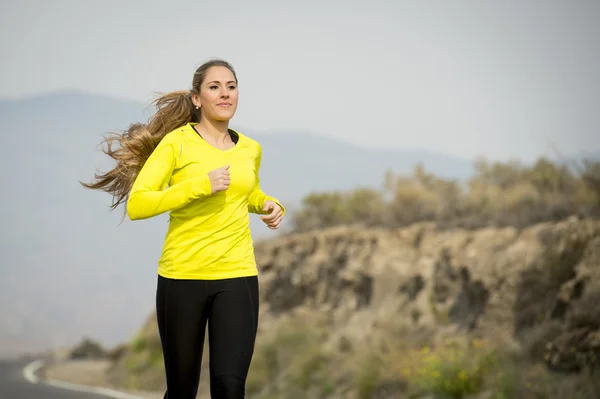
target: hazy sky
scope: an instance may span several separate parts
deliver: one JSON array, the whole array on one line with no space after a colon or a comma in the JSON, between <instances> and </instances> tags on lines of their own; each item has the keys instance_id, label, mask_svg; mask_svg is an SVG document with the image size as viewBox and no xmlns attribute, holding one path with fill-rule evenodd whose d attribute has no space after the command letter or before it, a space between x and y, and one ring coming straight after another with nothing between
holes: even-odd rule
<instances>
[{"instance_id":1,"label":"hazy sky","mask_svg":"<svg viewBox=\"0 0 600 399\"><path fill-rule=\"evenodd\" d=\"M482 154L493 158L520 157L528 160L540 153L552 154L551 146L558 146L563 153L600 150L600 0L496 1L403 1L359 0L345 1L307 0L291 2L269 0L239 1L89 1L5 0L0 4L1 50L0 96L13 98L67 89L74 89L149 102L154 91L188 89L195 68L209 57L224 57L235 65L240 79L240 106L234 124L255 131L309 131L372 147L423 148L468 157Z\"/></svg>"}]
</instances>

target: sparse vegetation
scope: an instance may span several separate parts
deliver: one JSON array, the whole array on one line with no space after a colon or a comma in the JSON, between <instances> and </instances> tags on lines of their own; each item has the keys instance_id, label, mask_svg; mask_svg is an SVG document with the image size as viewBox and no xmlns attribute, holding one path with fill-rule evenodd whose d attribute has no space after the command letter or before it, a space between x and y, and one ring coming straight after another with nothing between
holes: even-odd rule
<instances>
[{"instance_id":1,"label":"sparse vegetation","mask_svg":"<svg viewBox=\"0 0 600 399\"><path fill-rule=\"evenodd\" d=\"M316 391L318 395L326 395L334 391L334 386L331 365L334 356L322 346L323 339L318 327L313 323L302 323L296 320L282 326L270 335L263 337L257 347L248 377L247 390L248 394L260 394L259 398L303 398L308 391Z\"/></svg>"},{"instance_id":2,"label":"sparse vegetation","mask_svg":"<svg viewBox=\"0 0 600 399\"><path fill-rule=\"evenodd\" d=\"M413 381L417 388L425 392L444 396L454 399L460 399L482 391L485 377L491 372L494 361L496 360L492 354L483 351L475 346L467 348L448 345L434 351L427 347L422 348L418 355L408 356L411 360L404 371L404 377Z\"/></svg>"},{"instance_id":3,"label":"sparse vegetation","mask_svg":"<svg viewBox=\"0 0 600 399\"><path fill-rule=\"evenodd\" d=\"M437 345L433 343L413 347L421 338L418 330L403 330L403 339L410 341L386 348L385 352L377 348L380 342L363 343L356 345L361 350L344 353L326 350L322 340L311 323L294 323L290 325L284 324L257 347L256 357L250 372L247 390L249 397L263 399L327 398L350 397L358 399L378 399L388 398L411 399L427 398L452 399L482 398L501 399L525 398L540 399L586 399L600 396L600 384L597 380L597 372L592 371L574 376L552 373L533 354L534 350L517 351L485 340L463 337L455 337Z\"/></svg>"},{"instance_id":4,"label":"sparse vegetation","mask_svg":"<svg viewBox=\"0 0 600 399\"><path fill-rule=\"evenodd\" d=\"M136 334L128 345L127 350L119 350L115 357L113 366L109 372L109 377L115 385L124 387L128 389L142 389L147 390L162 389L164 382L164 372L162 348L159 336L156 329L157 327L153 316L151 316L144 327Z\"/></svg>"},{"instance_id":5,"label":"sparse vegetation","mask_svg":"<svg viewBox=\"0 0 600 399\"><path fill-rule=\"evenodd\" d=\"M89 338L84 338L76 347L72 349L69 355L71 359L101 359L107 357L107 351L103 348L101 344Z\"/></svg>"},{"instance_id":6,"label":"sparse vegetation","mask_svg":"<svg viewBox=\"0 0 600 399\"><path fill-rule=\"evenodd\" d=\"M475 164L476 174L465 184L441 178L427 172L422 165L416 165L412 176L397 176L390 172L385 177L382 190L362 188L347 192L330 192L312 193L304 198L301 208L293 215L293 231L300 232L346 224L360 223L369 226L399 227L422 221L435 221L442 227L479 228L489 226L514 226L519 228L542 222L560 220L569 216L600 217L600 162L585 161L576 168L556 163L546 158L541 158L529 167L518 162L492 163L480 158Z\"/></svg>"}]
</instances>

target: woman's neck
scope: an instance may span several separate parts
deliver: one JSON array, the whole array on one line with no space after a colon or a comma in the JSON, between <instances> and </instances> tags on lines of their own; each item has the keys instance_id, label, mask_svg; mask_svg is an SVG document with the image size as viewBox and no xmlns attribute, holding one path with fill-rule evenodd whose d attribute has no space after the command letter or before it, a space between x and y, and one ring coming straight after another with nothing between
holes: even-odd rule
<instances>
[{"instance_id":1,"label":"woman's neck","mask_svg":"<svg viewBox=\"0 0 600 399\"><path fill-rule=\"evenodd\" d=\"M230 139L228 127L228 122L211 121L203 117L200 122L196 125L196 129L202 136L206 138L207 136L216 143L222 143L227 141Z\"/></svg>"}]
</instances>

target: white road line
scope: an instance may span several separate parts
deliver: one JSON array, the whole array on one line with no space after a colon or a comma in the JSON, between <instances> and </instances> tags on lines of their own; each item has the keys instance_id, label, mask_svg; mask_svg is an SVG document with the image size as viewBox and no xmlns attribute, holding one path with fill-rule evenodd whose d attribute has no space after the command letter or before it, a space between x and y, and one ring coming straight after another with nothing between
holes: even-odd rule
<instances>
[{"instance_id":1,"label":"white road line","mask_svg":"<svg viewBox=\"0 0 600 399\"><path fill-rule=\"evenodd\" d=\"M111 389L77 384L60 381L52 379L41 380L42 383L64 389L97 394L117 399L144 399L141 397L117 391ZM37 377L36 373L45 363L41 360L37 360L28 364L23 370L23 375L25 379L31 383L39 383L40 381L39 377Z\"/></svg>"},{"instance_id":2,"label":"white road line","mask_svg":"<svg viewBox=\"0 0 600 399\"><path fill-rule=\"evenodd\" d=\"M25 379L31 383L35 384L39 382L39 378L36 376L36 372L45 364L42 360L37 360L28 364L27 366L23 368L22 372Z\"/></svg>"}]
</instances>

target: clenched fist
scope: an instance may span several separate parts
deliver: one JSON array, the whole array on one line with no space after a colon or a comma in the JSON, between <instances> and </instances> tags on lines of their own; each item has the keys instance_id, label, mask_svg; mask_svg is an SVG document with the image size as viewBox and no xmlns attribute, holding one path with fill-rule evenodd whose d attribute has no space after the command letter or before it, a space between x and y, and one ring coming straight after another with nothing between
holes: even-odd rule
<instances>
[{"instance_id":1,"label":"clenched fist","mask_svg":"<svg viewBox=\"0 0 600 399\"><path fill-rule=\"evenodd\" d=\"M273 230L278 229L283 216L283 212L280 206L273 201L269 200L265 202L263 210L268 214L260 217L263 221L269 228Z\"/></svg>"},{"instance_id":2,"label":"clenched fist","mask_svg":"<svg viewBox=\"0 0 600 399\"><path fill-rule=\"evenodd\" d=\"M225 190L229 187L230 181L229 165L216 169L208 173L211 185L212 190L212 194Z\"/></svg>"}]
</instances>

